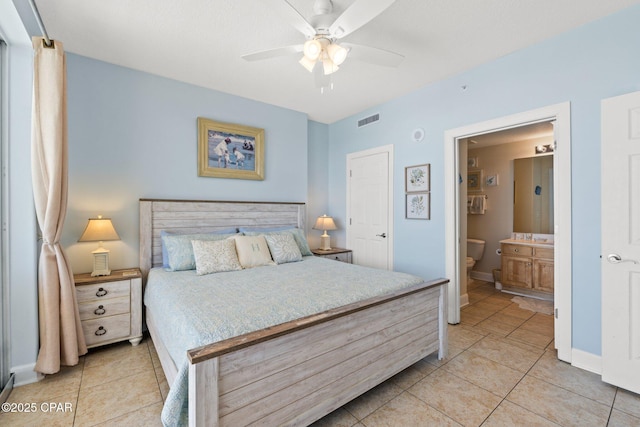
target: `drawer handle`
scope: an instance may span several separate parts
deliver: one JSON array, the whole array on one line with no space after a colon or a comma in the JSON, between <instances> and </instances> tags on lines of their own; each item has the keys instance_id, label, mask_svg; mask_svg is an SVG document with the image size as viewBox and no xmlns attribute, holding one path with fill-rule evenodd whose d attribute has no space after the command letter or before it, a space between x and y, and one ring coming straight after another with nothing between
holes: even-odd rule
<instances>
[{"instance_id":1,"label":"drawer handle","mask_svg":"<svg viewBox=\"0 0 640 427\"><path fill-rule=\"evenodd\" d=\"M339 260L340 259L339 256L335 256L335 260Z\"/></svg>"},{"instance_id":2,"label":"drawer handle","mask_svg":"<svg viewBox=\"0 0 640 427\"><path fill-rule=\"evenodd\" d=\"M96 293L97 298L98 297L101 297L107 295L108 291L101 287Z\"/></svg>"},{"instance_id":3,"label":"drawer handle","mask_svg":"<svg viewBox=\"0 0 640 427\"><path fill-rule=\"evenodd\" d=\"M99 305L99 306L95 311L94 309L94 314L98 315L102 315L105 314L106 310L103 307L103 305Z\"/></svg>"},{"instance_id":4,"label":"drawer handle","mask_svg":"<svg viewBox=\"0 0 640 427\"><path fill-rule=\"evenodd\" d=\"M107 332L107 330L102 326L101 325L95 333L96 336L101 336L106 334Z\"/></svg>"},{"instance_id":5,"label":"drawer handle","mask_svg":"<svg viewBox=\"0 0 640 427\"><path fill-rule=\"evenodd\" d=\"M515 248L517 249L514 249L514 252L519 252L519 249Z\"/></svg>"}]
</instances>

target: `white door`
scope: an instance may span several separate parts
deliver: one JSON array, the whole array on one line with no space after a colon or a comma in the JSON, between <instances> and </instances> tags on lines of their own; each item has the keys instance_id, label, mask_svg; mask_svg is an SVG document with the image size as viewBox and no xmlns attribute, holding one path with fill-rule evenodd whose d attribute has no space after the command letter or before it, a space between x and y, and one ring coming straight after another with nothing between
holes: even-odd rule
<instances>
[{"instance_id":1,"label":"white door","mask_svg":"<svg viewBox=\"0 0 640 427\"><path fill-rule=\"evenodd\" d=\"M640 394L640 91L630 94L602 100L602 138L601 142L602 176L602 207L601 211L602 253L602 380Z\"/></svg>"},{"instance_id":2,"label":"white door","mask_svg":"<svg viewBox=\"0 0 640 427\"><path fill-rule=\"evenodd\" d=\"M389 270L393 269L392 254L392 199L391 190L392 146L386 146L375 149L349 154L347 158L347 223L347 244L353 251L353 261L356 264Z\"/></svg>"}]
</instances>

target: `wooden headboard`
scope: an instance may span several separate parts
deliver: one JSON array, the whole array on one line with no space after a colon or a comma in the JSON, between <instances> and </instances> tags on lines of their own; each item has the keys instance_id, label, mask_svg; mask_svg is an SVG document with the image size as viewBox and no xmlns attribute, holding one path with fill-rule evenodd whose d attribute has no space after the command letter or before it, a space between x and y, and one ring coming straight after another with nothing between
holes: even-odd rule
<instances>
[{"instance_id":1,"label":"wooden headboard","mask_svg":"<svg viewBox=\"0 0 640 427\"><path fill-rule=\"evenodd\" d=\"M162 265L161 231L188 233L205 232L237 227L268 227L293 226L305 230L305 203L211 201L177 200L140 199L140 245L139 256L140 268L145 278L151 268Z\"/></svg>"}]
</instances>

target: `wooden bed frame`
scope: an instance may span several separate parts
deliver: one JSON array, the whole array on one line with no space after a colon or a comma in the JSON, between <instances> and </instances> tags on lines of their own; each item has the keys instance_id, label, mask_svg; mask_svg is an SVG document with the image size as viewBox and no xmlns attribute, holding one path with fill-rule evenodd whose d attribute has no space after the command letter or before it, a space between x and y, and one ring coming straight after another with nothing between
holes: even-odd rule
<instances>
[{"instance_id":1,"label":"wooden bed frame","mask_svg":"<svg viewBox=\"0 0 640 427\"><path fill-rule=\"evenodd\" d=\"M373 298L198 348L189 350L189 422L190 426L291 425L307 425L319 419L435 351L443 358L447 352L446 279L437 279L382 297ZM231 202L140 199L140 266L145 279L151 267L162 265L160 231L200 232L239 226L295 226L305 230L305 204L298 203ZM147 325L169 383L173 382L178 371L156 331L154 320L147 314Z\"/></svg>"}]
</instances>

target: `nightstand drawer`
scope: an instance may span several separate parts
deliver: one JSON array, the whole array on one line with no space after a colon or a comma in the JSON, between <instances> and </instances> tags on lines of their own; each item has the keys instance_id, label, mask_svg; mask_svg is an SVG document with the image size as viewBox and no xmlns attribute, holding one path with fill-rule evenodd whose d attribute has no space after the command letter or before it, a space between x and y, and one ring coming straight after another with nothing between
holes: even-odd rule
<instances>
[{"instance_id":1,"label":"nightstand drawer","mask_svg":"<svg viewBox=\"0 0 640 427\"><path fill-rule=\"evenodd\" d=\"M121 314L126 314L130 312L130 300L127 294L127 296L102 300L96 300L79 304L79 309L80 319L84 320L101 318Z\"/></svg>"},{"instance_id":2,"label":"nightstand drawer","mask_svg":"<svg viewBox=\"0 0 640 427\"><path fill-rule=\"evenodd\" d=\"M312 253L316 256L321 257L327 259L349 263L352 263L352 251L348 249L338 248L327 249L329 250L316 249L312 249Z\"/></svg>"},{"instance_id":3,"label":"nightstand drawer","mask_svg":"<svg viewBox=\"0 0 640 427\"><path fill-rule=\"evenodd\" d=\"M117 281L100 283L89 285L76 286L77 294L77 299L79 303L89 301L114 298L128 296L130 295L130 280L123 280L121 281Z\"/></svg>"},{"instance_id":4,"label":"nightstand drawer","mask_svg":"<svg viewBox=\"0 0 640 427\"><path fill-rule=\"evenodd\" d=\"M82 322L82 326L87 347L104 342L111 341L120 338L127 338L130 334L130 314L122 314L98 319L86 320Z\"/></svg>"},{"instance_id":5,"label":"nightstand drawer","mask_svg":"<svg viewBox=\"0 0 640 427\"><path fill-rule=\"evenodd\" d=\"M343 262L351 262L350 257L350 253L346 252L342 252L344 253L333 254L323 256L326 258Z\"/></svg>"}]
</instances>

